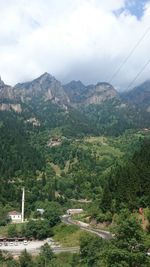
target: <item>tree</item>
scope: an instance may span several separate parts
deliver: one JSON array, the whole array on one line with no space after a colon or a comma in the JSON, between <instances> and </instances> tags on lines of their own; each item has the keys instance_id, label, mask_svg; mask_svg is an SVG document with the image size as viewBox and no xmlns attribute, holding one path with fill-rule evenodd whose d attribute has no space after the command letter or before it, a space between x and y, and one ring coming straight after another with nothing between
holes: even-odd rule
<instances>
[{"instance_id":1,"label":"tree","mask_svg":"<svg viewBox=\"0 0 150 267\"><path fill-rule=\"evenodd\" d=\"M4 267L2 266L13 267L20 267L18 263L17 261L16 263L15 259L14 261L12 255L8 253L10 252L4 251L6 252L4 252L0 251L0 266Z\"/></svg>"},{"instance_id":2,"label":"tree","mask_svg":"<svg viewBox=\"0 0 150 267\"><path fill-rule=\"evenodd\" d=\"M28 237L34 237L36 239L42 240L42 239L52 236L52 232L50 227L49 222L48 220L39 220L37 221L29 221L26 226L25 232L25 236Z\"/></svg>"},{"instance_id":3,"label":"tree","mask_svg":"<svg viewBox=\"0 0 150 267\"><path fill-rule=\"evenodd\" d=\"M17 229L15 224L11 224L10 226L9 224L8 231L7 232L9 237L14 238L12 237L17 237L18 234Z\"/></svg>"},{"instance_id":4,"label":"tree","mask_svg":"<svg viewBox=\"0 0 150 267\"><path fill-rule=\"evenodd\" d=\"M47 244L43 244L45 245L41 247L40 256L39 254L38 262L38 266L41 267L47 267L50 262L51 262L54 257L55 259L55 256L50 246L46 243Z\"/></svg>"},{"instance_id":5,"label":"tree","mask_svg":"<svg viewBox=\"0 0 150 267\"><path fill-rule=\"evenodd\" d=\"M119 218L117 223L116 232L114 240L112 240L112 245L108 251L107 257L108 267L127 267L125 266L132 267L147 267L149 262L149 260L146 253L147 249L144 242L144 234L139 221L136 215L132 215L126 210L124 210L121 214Z\"/></svg>"},{"instance_id":6,"label":"tree","mask_svg":"<svg viewBox=\"0 0 150 267\"><path fill-rule=\"evenodd\" d=\"M59 223L61 220L60 221L60 216L62 213L61 206L56 202L50 202L52 203L48 203L47 207L45 208L44 217L45 218L49 221L49 225L52 227Z\"/></svg>"},{"instance_id":7,"label":"tree","mask_svg":"<svg viewBox=\"0 0 150 267\"><path fill-rule=\"evenodd\" d=\"M21 254L19 258L20 267L33 267L33 263L31 255L25 250L21 253Z\"/></svg>"},{"instance_id":8,"label":"tree","mask_svg":"<svg viewBox=\"0 0 150 267\"><path fill-rule=\"evenodd\" d=\"M90 267L92 266L95 267L101 266L103 267L104 262L104 258L103 254L106 246L106 242L102 238L95 236L85 235L81 238L80 243L80 250L81 258L83 263Z\"/></svg>"}]
</instances>

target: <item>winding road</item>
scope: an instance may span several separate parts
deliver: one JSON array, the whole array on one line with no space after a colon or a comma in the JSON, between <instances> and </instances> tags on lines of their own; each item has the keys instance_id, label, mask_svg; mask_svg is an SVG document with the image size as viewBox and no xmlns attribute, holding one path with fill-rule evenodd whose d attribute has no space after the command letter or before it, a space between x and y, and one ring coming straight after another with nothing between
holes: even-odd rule
<instances>
[{"instance_id":1,"label":"winding road","mask_svg":"<svg viewBox=\"0 0 150 267\"><path fill-rule=\"evenodd\" d=\"M76 223L79 221L73 221L70 215L63 215L61 219L63 223L71 225L78 225L80 228L81 229L85 231L93 233L100 237L104 239L109 240L113 238L113 236L110 232L101 230L95 229L91 227L86 227Z\"/></svg>"}]
</instances>

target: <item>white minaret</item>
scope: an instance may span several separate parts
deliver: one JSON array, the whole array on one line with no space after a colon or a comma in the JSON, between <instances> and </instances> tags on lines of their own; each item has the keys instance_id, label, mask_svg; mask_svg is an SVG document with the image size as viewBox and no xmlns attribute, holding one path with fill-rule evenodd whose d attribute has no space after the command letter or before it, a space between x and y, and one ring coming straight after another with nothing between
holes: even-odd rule
<instances>
[{"instance_id":1,"label":"white minaret","mask_svg":"<svg viewBox=\"0 0 150 267\"><path fill-rule=\"evenodd\" d=\"M25 189L23 187L22 192L22 224L24 221L24 209L25 195Z\"/></svg>"}]
</instances>

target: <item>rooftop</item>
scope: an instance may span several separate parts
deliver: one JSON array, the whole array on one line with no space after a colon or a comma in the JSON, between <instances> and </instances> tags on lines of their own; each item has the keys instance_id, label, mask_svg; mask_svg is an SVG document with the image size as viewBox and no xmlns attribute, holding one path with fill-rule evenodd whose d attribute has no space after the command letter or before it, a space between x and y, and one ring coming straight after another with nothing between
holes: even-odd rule
<instances>
[{"instance_id":1,"label":"rooftop","mask_svg":"<svg viewBox=\"0 0 150 267\"><path fill-rule=\"evenodd\" d=\"M8 213L9 216L14 215L21 215L21 213L16 211L12 211Z\"/></svg>"}]
</instances>

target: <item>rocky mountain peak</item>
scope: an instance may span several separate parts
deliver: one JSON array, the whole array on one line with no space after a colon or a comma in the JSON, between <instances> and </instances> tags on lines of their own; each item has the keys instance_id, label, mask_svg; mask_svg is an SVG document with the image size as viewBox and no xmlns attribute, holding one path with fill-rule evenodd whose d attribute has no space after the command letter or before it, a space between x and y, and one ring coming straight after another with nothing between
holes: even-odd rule
<instances>
[{"instance_id":1,"label":"rocky mountain peak","mask_svg":"<svg viewBox=\"0 0 150 267\"><path fill-rule=\"evenodd\" d=\"M80 88L78 87L82 88L85 88L85 86L80 80L76 81L77 80L73 80L64 86L67 87L67 86L72 88L73 89Z\"/></svg>"},{"instance_id":2,"label":"rocky mountain peak","mask_svg":"<svg viewBox=\"0 0 150 267\"><path fill-rule=\"evenodd\" d=\"M34 100L34 98L38 98L45 101L49 100L53 102L54 103L67 104L69 103L69 99L62 86L60 82L55 79L52 75L46 72L39 77L31 81L23 83L20 83L15 86L15 92L16 94L21 96L21 100L24 102Z\"/></svg>"},{"instance_id":3,"label":"rocky mountain peak","mask_svg":"<svg viewBox=\"0 0 150 267\"><path fill-rule=\"evenodd\" d=\"M117 92L113 87L111 84L103 82L100 82L96 84L95 88L97 92L112 91L113 89L114 93L115 91L117 95Z\"/></svg>"},{"instance_id":4,"label":"rocky mountain peak","mask_svg":"<svg viewBox=\"0 0 150 267\"><path fill-rule=\"evenodd\" d=\"M104 102L105 101L115 98L117 98L119 97L118 93L111 84L103 82L100 82L93 86L94 85L92 85L88 87L88 92L87 97L85 102L88 106L90 104L94 104L98 105Z\"/></svg>"},{"instance_id":5,"label":"rocky mountain peak","mask_svg":"<svg viewBox=\"0 0 150 267\"><path fill-rule=\"evenodd\" d=\"M51 82L55 80L56 81L55 77L50 74L46 72L44 73L39 77L32 81L34 82L35 81L39 81L42 85L43 82L47 81Z\"/></svg>"},{"instance_id":6,"label":"rocky mountain peak","mask_svg":"<svg viewBox=\"0 0 150 267\"><path fill-rule=\"evenodd\" d=\"M80 105L87 104L85 105L92 104L100 104L105 101L111 99L115 97L118 97L118 94L111 84L104 82L100 82L95 85L89 85L85 86L81 81L72 81L64 86L65 91L68 95L72 103L76 105Z\"/></svg>"},{"instance_id":7,"label":"rocky mountain peak","mask_svg":"<svg viewBox=\"0 0 150 267\"><path fill-rule=\"evenodd\" d=\"M78 102L76 103L80 102L86 90L86 86L79 80L77 81L74 80L72 81L67 84L63 86L66 93L70 99L71 102L75 103Z\"/></svg>"},{"instance_id":8,"label":"rocky mountain peak","mask_svg":"<svg viewBox=\"0 0 150 267\"><path fill-rule=\"evenodd\" d=\"M0 78L0 99L2 100L6 99L4 100L8 99L6 100L14 100L15 98L13 88L11 86L7 85L2 81L1 76Z\"/></svg>"}]
</instances>

